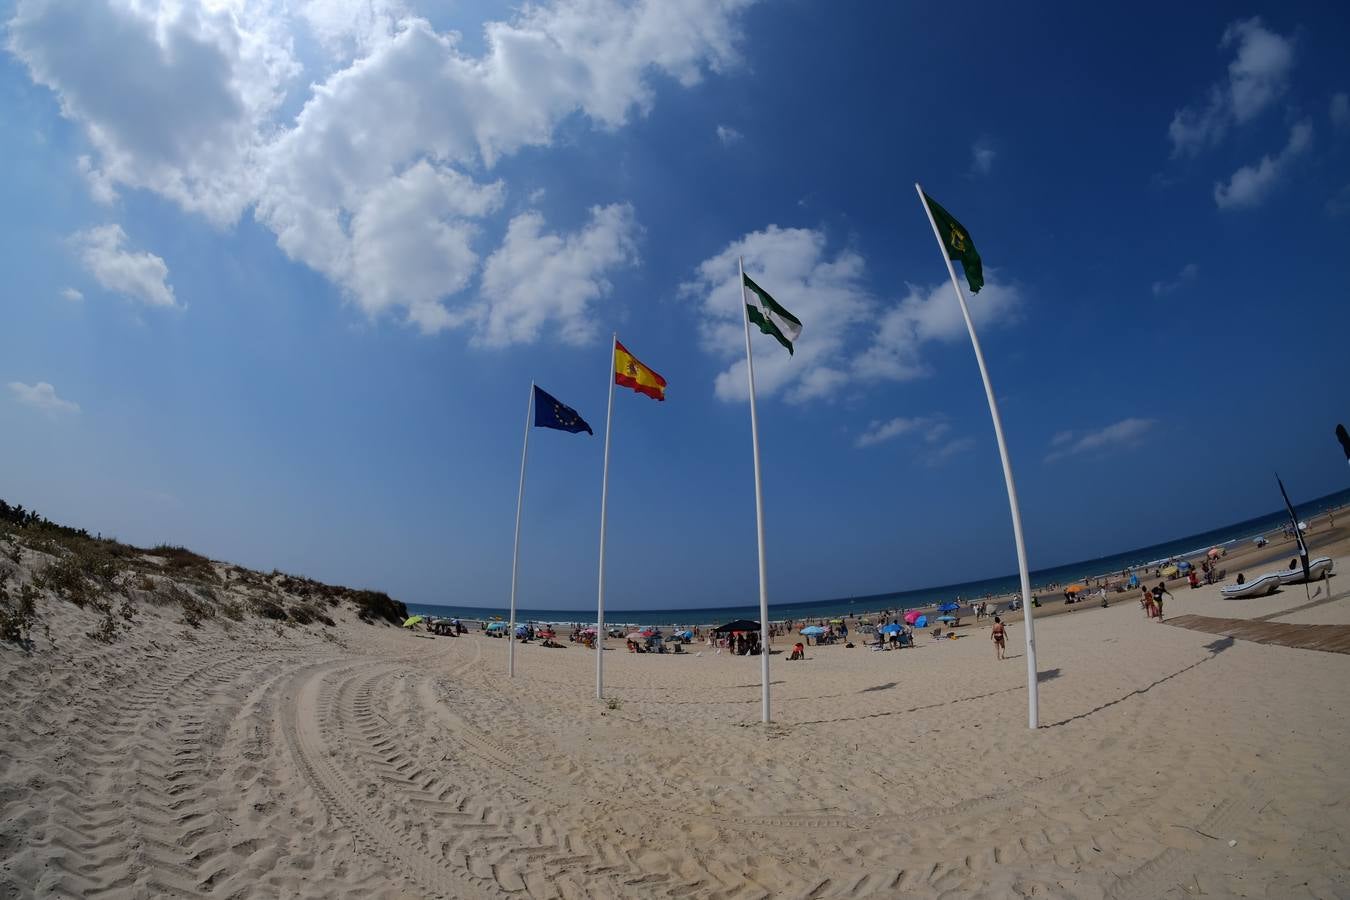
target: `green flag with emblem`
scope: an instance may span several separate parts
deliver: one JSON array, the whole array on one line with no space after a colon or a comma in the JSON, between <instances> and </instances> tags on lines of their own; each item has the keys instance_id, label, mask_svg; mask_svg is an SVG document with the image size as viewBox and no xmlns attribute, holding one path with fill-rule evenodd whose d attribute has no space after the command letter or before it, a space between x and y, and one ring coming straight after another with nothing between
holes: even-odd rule
<instances>
[{"instance_id":1,"label":"green flag with emblem","mask_svg":"<svg viewBox=\"0 0 1350 900\"><path fill-rule=\"evenodd\" d=\"M802 330L802 323L748 276L742 273L744 287L750 292L744 296L746 304L746 313L751 323L755 325L764 333L772 336L793 356L794 344Z\"/></svg>"},{"instance_id":2,"label":"green flag with emblem","mask_svg":"<svg viewBox=\"0 0 1350 900\"><path fill-rule=\"evenodd\" d=\"M981 259L967 229L931 197L924 193L923 197L936 223L940 238L950 259L961 262L972 293L978 293L984 284Z\"/></svg>"}]
</instances>

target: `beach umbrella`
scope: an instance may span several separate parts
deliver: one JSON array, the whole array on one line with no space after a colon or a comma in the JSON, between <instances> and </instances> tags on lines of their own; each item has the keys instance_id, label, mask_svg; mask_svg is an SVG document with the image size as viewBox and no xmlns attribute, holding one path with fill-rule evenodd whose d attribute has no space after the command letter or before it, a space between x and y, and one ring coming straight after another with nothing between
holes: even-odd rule
<instances>
[{"instance_id":1,"label":"beach umbrella","mask_svg":"<svg viewBox=\"0 0 1350 900\"><path fill-rule=\"evenodd\" d=\"M924 615L920 615L913 623L915 627L922 628L926 627L927 623L927 617Z\"/></svg>"},{"instance_id":2,"label":"beach umbrella","mask_svg":"<svg viewBox=\"0 0 1350 900\"><path fill-rule=\"evenodd\" d=\"M883 626L878 630L884 633L894 633L902 631L904 627L896 623L892 623Z\"/></svg>"},{"instance_id":3,"label":"beach umbrella","mask_svg":"<svg viewBox=\"0 0 1350 900\"><path fill-rule=\"evenodd\" d=\"M1161 570L1160 574L1164 577L1171 577L1178 574L1178 569L1176 565L1169 565Z\"/></svg>"},{"instance_id":4,"label":"beach umbrella","mask_svg":"<svg viewBox=\"0 0 1350 900\"><path fill-rule=\"evenodd\" d=\"M959 609L959 605L957 603L948 601L939 606L938 611L946 613L949 612L953 612Z\"/></svg>"},{"instance_id":5,"label":"beach umbrella","mask_svg":"<svg viewBox=\"0 0 1350 900\"><path fill-rule=\"evenodd\" d=\"M626 637L627 640L640 641L644 640L646 636L641 632L634 631L629 633Z\"/></svg>"},{"instance_id":6,"label":"beach umbrella","mask_svg":"<svg viewBox=\"0 0 1350 900\"><path fill-rule=\"evenodd\" d=\"M405 620L402 627L411 628L424 620L424 616L420 615L414 615Z\"/></svg>"},{"instance_id":7,"label":"beach umbrella","mask_svg":"<svg viewBox=\"0 0 1350 900\"><path fill-rule=\"evenodd\" d=\"M838 624L842 625L844 620L836 618L829 620L831 624Z\"/></svg>"},{"instance_id":8,"label":"beach umbrella","mask_svg":"<svg viewBox=\"0 0 1350 900\"><path fill-rule=\"evenodd\" d=\"M1086 589L1085 585L1079 584L1075 584L1068 586L1065 590L1065 592L1071 594L1075 594Z\"/></svg>"},{"instance_id":9,"label":"beach umbrella","mask_svg":"<svg viewBox=\"0 0 1350 900\"><path fill-rule=\"evenodd\" d=\"M1188 571L1192 568L1192 564L1187 561L1182 561L1177 564L1178 570L1182 572Z\"/></svg>"},{"instance_id":10,"label":"beach umbrella","mask_svg":"<svg viewBox=\"0 0 1350 900\"><path fill-rule=\"evenodd\" d=\"M641 631L641 636L644 638L649 638L659 636L660 632L658 630L650 629L645 629Z\"/></svg>"},{"instance_id":11,"label":"beach umbrella","mask_svg":"<svg viewBox=\"0 0 1350 900\"><path fill-rule=\"evenodd\" d=\"M593 626L583 629L582 634L595 634L597 631L596 627Z\"/></svg>"},{"instance_id":12,"label":"beach umbrella","mask_svg":"<svg viewBox=\"0 0 1350 900\"><path fill-rule=\"evenodd\" d=\"M905 613L904 620L908 625L914 625L916 620L921 616L918 610L911 610Z\"/></svg>"},{"instance_id":13,"label":"beach umbrella","mask_svg":"<svg viewBox=\"0 0 1350 900\"><path fill-rule=\"evenodd\" d=\"M828 631L826 628L819 626L809 626L800 630L799 633L805 636L816 636L824 634Z\"/></svg>"},{"instance_id":14,"label":"beach umbrella","mask_svg":"<svg viewBox=\"0 0 1350 900\"><path fill-rule=\"evenodd\" d=\"M508 623L500 621L495 621L488 624L487 629L488 631L504 629L508 627Z\"/></svg>"},{"instance_id":15,"label":"beach umbrella","mask_svg":"<svg viewBox=\"0 0 1350 900\"><path fill-rule=\"evenodd\" d=\"M1221 548L1215 547L1208 550L1208 556L1212 559L1217 558L1223 555L1224 552Z\"/></svg>"},{"instance_id":16,"label":"beach umbrella","mask_svg":"<svg viewBox=\"0 0 1350 900\"><path fill-rule=\"evenodd\" d=\"M758 621L742 620L736 620L720 626L715 629L715 633L742 632L754 632L760 630L760 625Z\"/></svg>"},{"instance_id":17,"label":"beach umbrella","mask_svg":"<svg viewBox=\"0 0 1350 900\"><path fill-rule=\"evenodd\" d=\"M694 633L690 630L684 630L675 632L676 635L684 639L692 639Z\"/></svg>"},{"instance_id":18,"label":"beach umbrella","mask_svg":"<svg viewBox=\"0 0 1350 900\"><path fill-rule=\"evenodd\" d=\"M956 621L954 617L948 615L938 616L937 621L946 622L951 622Z\"/></svg>"}]
</instances>

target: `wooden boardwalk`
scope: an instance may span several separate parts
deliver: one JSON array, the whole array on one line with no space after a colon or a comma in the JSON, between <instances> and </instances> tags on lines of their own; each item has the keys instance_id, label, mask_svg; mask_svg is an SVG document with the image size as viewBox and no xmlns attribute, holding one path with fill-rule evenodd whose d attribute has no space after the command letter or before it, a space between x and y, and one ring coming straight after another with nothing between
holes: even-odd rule
<instances>
[{"instance_id":1,"label":"wooden boardwalk","mask_svg":"<svg viewBox=\"0 0 1350 900\"><path fill-rule=\"evenodd\" d=\"M1330 652L1350 654L1350 625L1314 625L1281 623L1249 619L1220 618L1194 615L1181 615L1163 621L1173 626L1260 643Z\"/></svg>"}]
</instances>

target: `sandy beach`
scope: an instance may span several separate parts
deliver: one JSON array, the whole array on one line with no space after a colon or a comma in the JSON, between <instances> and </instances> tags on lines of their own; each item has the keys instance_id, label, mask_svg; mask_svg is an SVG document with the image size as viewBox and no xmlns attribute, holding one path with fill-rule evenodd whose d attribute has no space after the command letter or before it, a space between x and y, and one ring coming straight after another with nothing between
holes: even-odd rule
<instances>
[{"instance_id":1,"label":"sandy beach","mask_svg":"<svg viewBox=\"0 0 1350 900\"><path fill-rule=\"evenodd\" d=\"M194 627L170 609L141 608L112 644L86 638L99 615L47 596L39 604L52 636L35 635L30 651L0 643L0 897L881 897L890 896L1183 897L1336 897L1350 894L1350 775L1343 764L1350 733L1350 656L1235 640L1146 620L1135 600L1062 608L1038 621L1042 729L1028 731L1021 626L1013 621L1008 661L997 662L985 623L962 626L962 636L895 652L812 646L801 663L773 657L774 725L759 723L759 660L694 647L685 655L633 655L611 640L606 669L611 702L595 700L593 651L519 646L515 680L505 678L507 643L482 636L435 637L362 621L344 604L332 607L333 626L207 616ZM1350 596L1339 576L1319 585L1313 607L1299 585L1258 600L1223 601L1216 588L1174 589L1166 614L1256 618L1306 606L1275 621L1350 624ZM1350 566L1350 535L1321 531L1312 546ZM28 553L9 587L43 564Z\"/></svg>"}]
</instances>

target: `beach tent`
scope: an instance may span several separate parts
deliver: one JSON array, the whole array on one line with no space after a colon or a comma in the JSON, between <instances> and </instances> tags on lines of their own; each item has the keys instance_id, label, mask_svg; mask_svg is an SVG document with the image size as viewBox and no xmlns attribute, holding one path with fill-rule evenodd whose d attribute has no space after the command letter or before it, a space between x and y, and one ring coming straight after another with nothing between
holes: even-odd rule
<instances>
[{"instance_id":1,"label":"beach tent","mask_svg":"<svg viewBox=\"0 0 1350 900\"><path fill-rule=\"evenodd\" d=\"M1191 563L1187 561L1182 561L1177 564L1177 569L1181 572L1185 572L1189 571L1192 567Z\"/></svg>"},{"instance_id":2,"label":"beach tent","mask_svg":"<svg viewBox=\"0 0 1350 900\"><path fill-rule=\"evenodd\" d=\"M496 630L504 629L508 627L508 623L500 621L495 621L487 624L487 630L491 631Z\"/></svg>"},{"instance_id":3,"label":"beach tent","mask_svg":"<svg viewBox=\"0 0 1350 900\"><path fill-rule=\"evenodd\" d=\"M914 626L918 628L922 628L926 627L928 621L926 615L921 615L913 622Z\"/></svg>"},{"instance_id":4,"label":"beach tent","mask_svg":"<svg viewBox=\"0 0 1350 900\"><path fill-rule=\"evenodd\" d=\"M1161 570L1160 574L1162 577L1169 578L1178 574L1178 567L1175 565L1169 565Z\"/></svg>"},{"instance_id":5,"label":"beach tent","mask_svg":"<svg viewBox=\"0 0 1350 900\"><path fill-rule=\"evenodd\" d=\"M1128 581L1128 586L1132 588L1139 586L1139 580L1138 575L1132 572Z\"/></svg>"},{"instance_id":6,"label":"beach tent","mask_svg":"<svg viewBox=\"0 0 1350 900\"><path fill-rule=\"evenodd\" d=\"M921 616L918 610L908 610L904 616L904 621L910 625L914 625L916 620Z\"/></svg>"},{"instance_id":7,"label":"beach tent","mask_svg":"<svg viewBox=\"0 0 1350 900\"><path fill-rule=\"evenodd\" d=\"M736 620L720 626L715 629L715 633L746 632L755 632L760 630L760 625L758 621L742 620Z\"/></svg>"}]
</instances>

